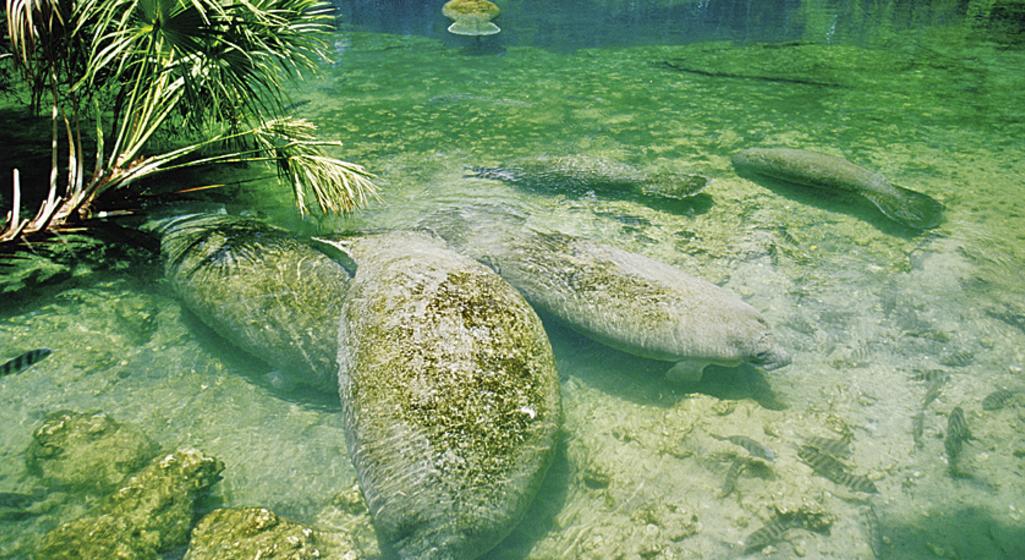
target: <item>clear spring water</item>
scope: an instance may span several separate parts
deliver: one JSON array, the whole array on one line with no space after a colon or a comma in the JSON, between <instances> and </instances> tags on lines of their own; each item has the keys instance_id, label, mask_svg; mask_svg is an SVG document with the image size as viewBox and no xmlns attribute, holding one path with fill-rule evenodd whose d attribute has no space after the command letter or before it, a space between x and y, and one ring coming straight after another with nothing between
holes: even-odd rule
<instances>
[{"instance_id":1,"label":"clear spring water","mask_svg":"<svg viewBox=\"0 0 1025 560\"><path fill-rule=\"evenodd\" d=\"M298 231L409 226L431 211L487 198L528 210L533 222L650 255L728 288L762 311L795 359L791 366L768 375L742 368L712 368L698 386L674 387L661 378L666 365L626 356L550 324L563 384L565 446L527 520L487 558L719 558L744 556L743 540L781 511L824 514L831 522L828 533L795 528L753 558L1025 558L1025 399L1012 399L1003 409L983 410L981 400L995 389L1025 390L1025 304L1021 271L1025 262L1025 50L1021 2L873 1L500 1L502 34L479 41L448 35L439 2L339 1L344 24L333 39L334 59L320 78L295 85L296 111L346 143L342 155L375 171L383 188L379 201L351 218L299 223L285 191L260 182L240 191L236 204ZM58 409L98 410L139 426L164 447L196 445L228 465L214 502L227 505L263 505L305 523L341 531L346 519L323 513L353 484L336 405L329 396L285 394L266 381L267 367L234 352L185 312L159 282L158 266L105 267L102 260L56 286L0 306L0 358L45 345L55 354L22 374L0 379L0 491L30 492L41 484L25 470L24 451L44 415ZM844 156L946 204L946 222L924 234L897 227L866 205L801 190L773 190L735 175L728 157L743 148L762 145L807 148ZM688 203L660 207L635 201L526 192L501 183L464 177L465 165L496 165L517 157L582 153L639 164L672 166L715 178L704 194ZM852 436L851 471L874 480L879 495L860 494L815 474L796 454L807 438ZM44 504L36 516L0 519L0 558L23 558L31 538L58 523L61 510ZM774 464L744 470L730 495L722 496L726 470L745 451L713 435L748 435L776 451ZM959 478L950 476L943 440L949 412L960 405L975 438L964 447ZM945 379L931 403L923 376ZM864 520L870 507L880 519L875 537ZM999 6L1019 7L1017 21Z\"/></svg>"}]
</instances>

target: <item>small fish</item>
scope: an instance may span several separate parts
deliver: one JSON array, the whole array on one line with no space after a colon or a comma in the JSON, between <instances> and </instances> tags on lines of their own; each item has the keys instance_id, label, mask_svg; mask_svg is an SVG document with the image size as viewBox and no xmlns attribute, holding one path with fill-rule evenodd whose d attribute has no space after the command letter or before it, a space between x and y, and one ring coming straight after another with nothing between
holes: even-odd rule
<instances>
[{"instance_id":1,"label":"small fish","mask_svg":"<svg viewBox=\"0 0 1025 560\"><path fill-rule=\"evenodd\" d=\"M923 442L922 438L924 433L924 411L920 411L913 417L912 430L913 440L916 448L920 448L923 446Z\"/></svg>"},{"instance_id":2,"label":"small fish","mask_svg":"<svg viewBox=\"0 0 1025 560\"><path fill-rule=\"evenodd\" d=\"M930 369L926 370L915 370L911 378L916 381L922 381L930 383L934 383L937 382L942 383L946 381L950 378L950 374L947 370L941 369Z\"/></svg>"},{"instance_id":3,"label":"small fish","mask_svg":"<svg viewBox=\"0 0 1025 560\"><path fill-rule=\"evenodd\" d=\"M735 489L739 478L747 466L747 462L740 459L734 459L731 464L726 474L725 480L720 494L720 498L724 498L730 495Z\"/></svg>"},{"instance_id":4,"label":"small fish","mask_svg":"<svg viewBox=\"0 0 1025 560\"><path fill-rule=\"evenodd\" d=\"M28 507L40 499L41 496L34 494L27 494L12 492L0 492L0 508L11 508L22 509Z\"/></svg>"},{"instance_id":5,"label":"small fish","mask_svg":"<svg viewBox=\"0 0 1025 560\"><path fill-rule=\"evenodd\" d=\"M973 438L967 424L963 410L959 407L955 407L948 416L947 432L944 439L944 445L948 460L949 467L952 474L958 474L958 466L957 464L963 449L963 444Z\"/></svg>"},{"instance_id":6,"label":"small fish","mask_svg":"<svg viewBox=\"0 0 1025 560\"><path fill-rule=\"evenodd\" d=\"M24 353L0 365L0 377L18 373L30 367L50 355L52 350L45 348L39 348Z\"/></svg>"},{"instance_id":7,"label":"small fish","mask_svg":"<svg viewBox=\"0 0 1025 560\"><path fill-rule=\"evenodd\" d=\"M952 435L963 441L974 439L967 424L963 409L958 406L952 410L948 417L948 435Z\"/></svg>"},{"instance_id":8,"label":"small fish","mask_svg":"<svg viewBox=\"0 0 1025 560\"><path fill-rule=\"evenodd\" d=\"M750 534L745 541L745 550L749 552L758 550L782 540L788 530L795 527L794 521L785 517L776 515L772 520L762 527Z\"/></svg>"},{"instance_id":9,"label":"small fish","mask_svg":"<svg viewBox=\"0 0 1025 560\"><path fill-rule=\"evenodd\" d=\"M745 436L736 435L730 436L721 436L714 434L709 434L714 438L721 441L727 441L743 448L749 452L752 456L766 460L770 462L775 461L775 454L772 450Z\"/></svg>"},{"instance_id":10,"label":"small fish","mask_svg":"<svg viewBox=\"0 0 1025 560\"><path fill-rule=\"evenodd\" d=\"M998 389L985 397L982 401L982 409L988 411L995 411L1003 408L1014 398L1022 392L1019 390Z\"/></svg>"},{"instance_id":11,"label":"small fish","mask_svg":"<svg viewBox=\"0 0 1025 560\"><path fill-rule=\"evenodd\" d=\"M923 410L939 397L941 389L946 380L933 380L928 383L927 388L928 386L922 405Z\"/></svg>"},{"instance_id":12,"label":"small fish","mask_svg":"<svg viewBox=\"0 0 1025 560\"><path fill-rule=\"evenodd\" d=\"M843 463L833 456L820 450L816 447L809 445L803 445L799 448L798 455L817 474L830 481L856 491L871 493L878 493L878 490L872 481L866 477L851 473Z\"/></svg>"},{"instance_id":13,"label":"small fish","mask_svg":"<svg viewBox=\"0 0 1025 560\"><path fill-rule=\"evenodd\" d=\"M813 446L826 453L838 458L849 458L853 453L850 443L850 438L829 438L813 436L807 440L807 445Z\"/></svg>"},{"instance_id":14,"label":"small fish","mask_svg":"<svg viewBox=\"0 0 1025 560\"><path fill-rule=\"evenodd\" d=\"M950 353L940 359L940 364L951 367L964 367L971 364L974 360L975 356L973 352L965 350L959 350Z\"/></svg>"},{"instance_id":15,"label":"small fish","mask_svg":"<svg viewBox=\"0 0 1025 560\"><path fill-rule=\"evenodd\" d=\"M861 511L861 516L863 521L867 539L874 558L878 559L882 557L882 552L883 540L878 516L874 507L871 505Z\"/></svg>"}]
</instances>

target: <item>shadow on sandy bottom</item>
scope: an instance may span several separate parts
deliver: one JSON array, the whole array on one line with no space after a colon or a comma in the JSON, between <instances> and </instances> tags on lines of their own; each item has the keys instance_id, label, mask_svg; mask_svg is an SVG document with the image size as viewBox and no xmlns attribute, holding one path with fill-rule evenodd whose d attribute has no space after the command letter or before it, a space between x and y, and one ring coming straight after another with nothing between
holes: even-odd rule
<instances>
[{"instance_id":1,"label":"shadow on sandy bottom","mask_svg":"<svg viewBox=\"0 0 1025 560\"><path fill-rule=\"evenodd\" d=\"M566 452L566 434L561 434L559 443L548 472L536 497L527 511L523 520L513 531L493 552L487 554L483 557L490 560L518 560L528 558L535 545L550 531L556 526L556 517L565 509L569 490L574 478L575 474Z\"/></svg>"},{"instance_id":2,"label":"shadow on sandy bottom","mask_svg":"<svg viewBox=\"0 0 1025 560\"><path fill-rule=\"evenodd\" d=\"M949 511L931 511L914 520L894 520L884 515L880 516L881 534L888 542L881 547L880 559L905 560L932 560L936 558L957 558L982 560L1025 559L1025 523L1009 525L997 520L987 511L977 508L963 508Z\"/></svg>"},{"instance_id":3,"label":"shadow on sandy bottom","mask_svg":"<svg viewBox=\"0 0 1025 560\"><path fill-rule=\"evenodd\" d=\"M544 323L553 347L560 376L564 379L571 376L592 387L635 403L670 408L693 393L701 393L728 400L752 399L766 409L779 410L786 408L773 391L766 374L747 364L732 368L716 366L708 366L701 382L691 384L672 383L665 378L665 372L672 367L671 363L641 358L610 348L576 333L549 316L544 316Z\"/></svg>"},{"instance_id":4,"label":"shadow on sandy bottom","mask_svg":"<svg viewBox=\"0 0 1025 560\"><path fill-rule=\"evenodd\" d=\"M748 180L798 204L815 207L826 211L846 214L868 223L883 233L906 239L914 238L923 233L891 220L866 199L853 193L834 192L808 187L800 186L750 173L739 172L738 176Z\"/></svg>"}]
</instances>

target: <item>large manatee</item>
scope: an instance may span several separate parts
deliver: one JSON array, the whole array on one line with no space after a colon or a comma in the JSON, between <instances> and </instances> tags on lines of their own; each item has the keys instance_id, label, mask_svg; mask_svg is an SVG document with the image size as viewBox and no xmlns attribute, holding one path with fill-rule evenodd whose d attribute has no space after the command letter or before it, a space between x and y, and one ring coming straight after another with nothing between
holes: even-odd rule
<instances>
[{"instance_id":1,"label":"large manatee","mask_svg":"<svg viewBox=\"0 0 1025 560\"><path fill-rule=\"evenodd\" d=\"M338 379L348 449L378 535L400 558L423 560L471 560L492 548L514 528L540 485L553 451L560 416L559 389L552 351L539 318L519 294L491 270L448 249L443 242L417 233L394 232L325 241L341 251L355 269L339 327Z\"/></svg>"},{"instance_id":2,"label":"large manatee","mask_svg":"<svg viewBox=\"0 0 1025 560\"><path fill-rule=\"evenodd\" d=\"M707 177L666 170L648 170L605 158L581 154L561 156L540 156L516 160L496 168L475 167L470 170L471 176L504 181L526 189L542 192L558 192L576 196L592 193L623 198L634 197L645 199L680 200L692 197L702 192L711 181Z\"/></svg>"},{"instance_id":3,"label":"large manatee","mask_svg":"<svg viewBox=\"0 0 1025 560\"><path fill-rule=\"evenodd\" d=\"M187 216L169 221L162 226L161 251L165 266L165 274L178 297L209 327L250 354L295 377L294 381L320 389L333 390L336 385L337 325L349 279L344 269L328 257L282 230L268 226L256 220L236 216L207 214Z\"/></svg>"},{"instance_id":4,"label":"large manatee","mask_svg":"<svg viewBox=\"0 0 1025 560\"><path fill-rule=\"evenodd\" d=\"M768 324L754 308L729 291L648 257L559 232L542 232L502 216L494 208L472 209L429 219L424 224L464 252L490 265L539 309L562 320L578 332L621 351L648 358L676 363L669 371L670 379L698 380L708 364L734 366L746 361L770 370L790 364L790 357L775 343Z\"/></svg>"}]
</instances>

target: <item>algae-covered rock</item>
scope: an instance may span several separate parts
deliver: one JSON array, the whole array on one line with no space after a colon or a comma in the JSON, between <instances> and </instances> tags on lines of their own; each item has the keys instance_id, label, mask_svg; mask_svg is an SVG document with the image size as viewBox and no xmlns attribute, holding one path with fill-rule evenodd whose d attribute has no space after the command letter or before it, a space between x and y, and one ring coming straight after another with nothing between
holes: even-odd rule
<instances>
[{"instance_id":1,"label":"algae-covered rock","mask_svg":"<svg viewBox=\"0 0 1025 560\"><path fill-rule=\"evenodd\" d=\"M499 15L500 11L497 5L487 0L449 0L442 8L443 15L454 21L447 30L453 34L471 36L481 36L497 34L501 29L490 21Z\"/></svg>"},{"instance_id":2,"label":"algae-covered rock","mask_svg":"<svg viewBox=\"0 0 1025 560\"><path fill-rule=\"evenodd\" d=\"M218 509L203 517L192 532L189 548L185 555L184 560L251 560L257 558L264 560L312 560L322 557L315 544L312 530L278 516L269 510L262 508L238 508L234 509Z\"/></svg>"},{"instance_id":3,"label":"algae-covered rock","mask_svg":"<svg viewBox=\"0 0 1025 560\"><path fill-rule=\"evenodd\" d=\"M633 197L651 200L682 200L695 196L704 190L710 182L709 178L700 175L688 174L670 170L651 170L639 168L629 164L600 157L578 154L562 156L540 156L516 160L496 168L475 168L472 173L478 177L505 181L525 189L548 193L561 193L579 196L591 193L622 198Z\"/></svg>"},{"instance_id":4,"label":"algae-covered rock","mask_svg":"<svg viewBox=\"0 0 1025 560\"><path fill-rule=\"evenodd\" d=\"M42 537L35 557L51 560L73 559L90 560L114 558L121 559L157 559L161 553L186 542L193 520L195 503L218 479L223 467L221 462L194 449L182 449L170 454L157 457L144 469L127 480L94 510L82 518L61 525Z\"/></svg>"},{"instance_id":5,"label":"algae-covered rock","mask_svg":"<svg viewBox=\"0 0 1025 560\"><path fill-rule=\"evenodd\" d=\"M59 411L49 415L33 434L33 440L26 451L26 460L29 471L43 478L48 483L63 487L103 492L112 489L127 476L142 467L158 450L157 445L138 429L118 422L101 412L87 412Z\"/></svg>"},{"instance_id":6,"label":"algae-covered rock","mask_svg":"<svg viewBox=\"0 0 1025 560\"><path fill-rule=\"evenodd\" d=\"M166 274L179 298L206 324L239 347L283 372L293 373L299 383L327 390L335 388L336 331L341 305L349 279L344 270L325 256L286 232L247 218L222 215L199 215L176 220L165 228L161 244Z\"/></svg>"},{"instance_id":7,"label":"algae-covered rock","mask_svg":"<svg viewBox=\"0 0 1025 560\"><path fill-rule=\"evenodd\" d=\"M344 308L339 331L339 384L348 448L379 537L403 559L473 559L492 548L514 528L539 487L553 452L560 415L559 386L552 352L541 322L523 298L491 270L448 249L442 242L414 233L396 232L332 242L353 260L357 268Z\"/></svg>"}]
</instances>

